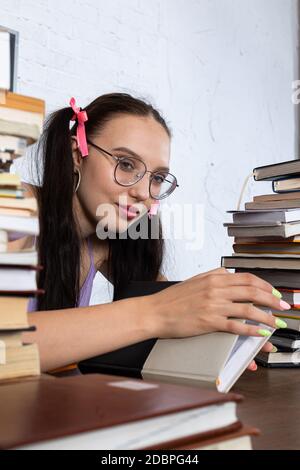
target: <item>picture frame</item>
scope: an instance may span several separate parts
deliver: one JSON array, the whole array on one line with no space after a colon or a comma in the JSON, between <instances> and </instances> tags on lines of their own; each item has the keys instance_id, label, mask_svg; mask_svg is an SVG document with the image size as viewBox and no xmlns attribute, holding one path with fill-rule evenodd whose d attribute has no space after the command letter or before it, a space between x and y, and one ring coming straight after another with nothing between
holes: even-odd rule
<instances>
[{"instance_id":1,"label":"picture frame","mask_svg":"<svg viewBox=\"0 0 300 470\"><path fill-rule=\"evenodd\" d=\"M17 75L18 52L19 38L19 33L15 31L0 25L0 89L2 89L13 92L16 91Z\"/></svg>"}]
</instances>

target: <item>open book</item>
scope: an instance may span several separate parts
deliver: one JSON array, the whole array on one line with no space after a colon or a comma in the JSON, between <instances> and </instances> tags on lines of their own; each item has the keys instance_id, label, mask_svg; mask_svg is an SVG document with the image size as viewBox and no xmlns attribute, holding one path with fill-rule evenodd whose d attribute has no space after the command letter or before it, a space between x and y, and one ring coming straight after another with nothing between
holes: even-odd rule
<instances>
[{"instance_id":1,"label":"open book","mask_svg":"<svg viewBox=\"0 0 300 470\"><path fill-rule=\"evenodd\" d=\"M206 383L208 386L216 384L217 391L227 393L238 379L261 348L268 338L250 337L239 336L227 333L212 333L191 338L164 340L158 340L148 357L142 370L142 376L146 379L155 379L168 382L189 383L203 387ZM267 328L264 324L263 328Z\"/></svg>"},{"instance_id":2,"label":"open book","mask_svg":"<svg viewBox=\"0 0 300 470\"><path fill-rule=\"evenodd\" d=\"M216 387L219 392L228 392L256 355L269 338L265 337L245 337L227 333L217 332L193 337L178 339L155 339L146 341L80 362L79 367L83 373L98 372L119 375L138 376L150 380L157 380L165 382L184 383L194 385ZM139 296L151 294L175 284L175 282L131 282L121 296L122 298ZM264 329L268 329L272 334L274 330L263 324ZM258 325L259 330L263 325Z\"/></svg>"}]
</instances>

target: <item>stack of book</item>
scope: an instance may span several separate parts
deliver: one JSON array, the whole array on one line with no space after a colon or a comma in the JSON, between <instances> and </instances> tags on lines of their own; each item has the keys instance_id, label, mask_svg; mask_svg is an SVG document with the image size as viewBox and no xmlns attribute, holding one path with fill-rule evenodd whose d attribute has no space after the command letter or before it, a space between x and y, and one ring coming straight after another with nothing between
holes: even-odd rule
<instances>
[{"instance_id":1,"label":"stack of book","mask_svg":"<svg viewBox=\"0 0 300 470\"><path fill-rule=\"evenodd\" d=\"M45 107L43 101L9 92L2 91L0 94L0 171L9 171L11 165L16 158L22 157L25 153L27 146L36 142L41 134L43 123Z\"/></svg>"},{"instance_id":2,"label":"stack of book","mask_svg":"<svg viewBox=\"0 0 300 470\"><path fill-rule=\"evenodd\" d=\"M2 135L0 133L0 170L8 171L14 159L23 156L27 147L27 139L6 134Z\"/></svg>"},{"instance_id":3,"label":"stack of book","mask_svg":"<svg viewBox=\"0 0 300 470\"><path fill-rule=\"evenodd\" d=\"M277 350L276 352L268 353L261 352L257 355L256 359L258 363L264 366L271 367L283 367L300 364L300 335L299 331L288 328L286 329L277 331L276 334L272 338L272 342L274 346L276 346Z\"/></svg>"},{"instance_id":4,"label":"stack of book","mask_svg":"<svg viewBox=\"0 0 300 470\"><path fill-rule=\"evenodd\" d=\"M5 91L1 96L0 105L0 380L35 375L39 375L40 371L38 348L36 344L22 344L22 332L34 329L29 327L27 317L27 307L29 298L38 293L37 289L36 274L39 268L37 253L34 248L23 249L17 248L23 245L17 241L25 236L32 236L32 247L35 239L39 232L39 227L37 213L37 202L35 198L25 198L19 175L9 173L11 163L17 158L23 155L28 144L34 143L40 135L44 113L44 102Z\"/></svg>"},{"instance_id":5,"label":"stack of book","mask_svg":"<svg viewBox=\"0 0 300 470\"><path fill-rule=\"evenodd\" d=\"M224 224L230 237L235 237L233 247L234 255L222 257L222 266L241 272L250 272L270 283L281 292L283 300L287 301L293 308L288 311L273 311L274 315L280 317L287 323L289 330L274 333L271 340L275 345L278 343L278 352L267 355L260 354L261 363L281 366L300 365L300 361L295 348L279 345L280 341L276 343L276 338L286 335L288 340L290 331L300 332L300 307L299 303L300 281L300 159L286 162L255 168L253 172L255 181L272 181L273 194L262 195L254 197L252 201L245 204L245 210L235 211L227 211L233 215L233 222Z\"/></svg>"},{"instance_id":6,"label":"stack of book","mask_svg":"<svg viewBox=\"0 0 300 470\"><path fill-rule=\"evenodd\" d=\"M6 173L0 173L0 380L39 374L40 370L38 350L35 344L22 345L22 332L29 329L27 318L27 308L29 297L37 293L36 274L38 268L38 261L37 252L33 249L24 249L17 251L11 251L8 242L13 239L26 235L37 236L39 229L37 214L37 204L35 198L23 198L20 188L21 182L17 175Z\"/></svg>"}]
</instances>

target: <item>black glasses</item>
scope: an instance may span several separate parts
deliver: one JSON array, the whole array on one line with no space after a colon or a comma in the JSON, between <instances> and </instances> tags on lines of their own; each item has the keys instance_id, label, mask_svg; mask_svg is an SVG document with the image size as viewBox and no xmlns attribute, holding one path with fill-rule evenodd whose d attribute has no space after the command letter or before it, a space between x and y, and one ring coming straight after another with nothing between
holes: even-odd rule
<instances>
[{"instance_id":1,"label":"black glasses","mask_svg":"<svg viewBox=\"0 0 300 470\"><path fill-rule=\"evenodd\" d=\"M113 158L116 164L114 172L114 179L117 184L125 187L134 185L143 178L146 173L150 173L149 186L149 193L152 198L158 200L168 197L178 186L176 177L168 172L162 171L158 171L152 172L147 170L145 163L140 159L136 157L126 155L122 156L116 156L88 140L87 143L99 151Z\"/></svg>"}]
</instances>

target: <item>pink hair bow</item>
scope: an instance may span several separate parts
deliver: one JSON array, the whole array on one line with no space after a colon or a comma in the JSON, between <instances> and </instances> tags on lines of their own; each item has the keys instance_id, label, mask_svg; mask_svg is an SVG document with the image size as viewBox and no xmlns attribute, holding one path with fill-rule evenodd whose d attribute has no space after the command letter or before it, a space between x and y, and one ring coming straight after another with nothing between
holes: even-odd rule
<instances>
[{"instance_id":1,"label":"pink hair bow","mask_svg":"<svg viewBox=\"0 0 300 470\"><path fill-rule=\"evenodd\" d=\"M74 115L71 119L72 121L76 121L77 119L77 136L78 146L81 153L82 157L84 157L88 156L88 149L86 137L85 124L84 124L88 119L88 117L86 111L82 111L81 108L80 108L76 106L76 101L74 97L72 97L70 101L70 105L72 108L75 114Z\"/></svg>"}]
</instances>

